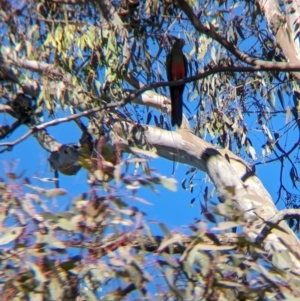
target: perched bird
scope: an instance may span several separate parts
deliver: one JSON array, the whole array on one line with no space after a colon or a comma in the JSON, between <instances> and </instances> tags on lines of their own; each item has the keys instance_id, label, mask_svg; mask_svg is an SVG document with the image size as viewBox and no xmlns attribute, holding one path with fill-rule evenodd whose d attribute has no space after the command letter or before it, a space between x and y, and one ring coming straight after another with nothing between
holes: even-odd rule
<instances>
[{"instance_id":1,"label":"perched bird","mask_svg":"<svg viewBox=\"0 0 300 301\"><path fill-rule=\"evenodd\" d=\"M185 40L176 38L170 53L167 55L166 64L166 69L167 73L168 81L174 81L182 79L186 77L187 73L187 59L183 53L182 49L185 44ZM173 127L176 124L180 128L182 121L182 112L183 102L182 97L185 85L185 83L175 86L169 86L170 91L171 101L171 121Z\"/></svg>"}]
</instances>

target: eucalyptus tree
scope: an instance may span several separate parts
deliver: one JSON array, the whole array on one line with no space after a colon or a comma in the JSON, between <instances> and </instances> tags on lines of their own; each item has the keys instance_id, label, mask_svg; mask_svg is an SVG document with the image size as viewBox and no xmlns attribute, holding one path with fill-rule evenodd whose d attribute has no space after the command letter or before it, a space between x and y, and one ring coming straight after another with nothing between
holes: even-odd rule
<instances>
[{"instance_id":1,"label":"eucalyptus tree","mask_svg":"<svg viewBox=\"0 0 300 301\"><path fill-rule=\"evenodd\" d=\"M127 0L121 1L55 0L33 1L1 1L0 46L1 113L8 122L1 125L1 152L12 151L32 135L49 154L49 163L55 174L56 188L46 189L32 185L29 180L8 171L1 184L1 221L4 231L0 238L3 294L5 300L129 300L134 298L160 300L279 300L299 297L300 252L298 238L284 220L297 228L299 216L297 186L299 179L297 170L299 131L299 23L298 2L266 0L250 1L189 1ZM143 214L136 208L131 208L125 198L120 198L117 187L126 187L132 191L159 184L174 190L174 180L153 174L150 157L158 157L189 165L185 187L193 187L193 180L199 171L204 172L216 189L220 204L207 208L202 204L204 216L207 220L191 225L189 235L176 234L161 224L163 236L155 236L143 220ZM83 169L87 171L91 192L74 200L73 207L63 212L51 212L44 199L66 194L59 186L58 176L72 176ZM184 53L187 58L189 70L186 78L168 83L164 61L172 46L172 36L185 40ZM289 209L278 212L273 199L256 175L256 167L263 168L274 161L281 176L273 181L278 187L278 197ZM172 127L170 123L171 104L167 87L185 86L182 126ZM69 122L82 131L81 139L71 144L61 143L48 133L48 128ZM6 139L20 127L27 127L27 132L13 141ZM130 165L140 170L143 176L127 173ZM154 252L151 266L145 256ZM227 231L238 227L238 233ZM100 187L104 193L95 192ZM16 182L21 189L16 191ZM125 154L131 154L130 161ZM152 267L159 267L150 273Z\"/></svg>"}]
</instances>

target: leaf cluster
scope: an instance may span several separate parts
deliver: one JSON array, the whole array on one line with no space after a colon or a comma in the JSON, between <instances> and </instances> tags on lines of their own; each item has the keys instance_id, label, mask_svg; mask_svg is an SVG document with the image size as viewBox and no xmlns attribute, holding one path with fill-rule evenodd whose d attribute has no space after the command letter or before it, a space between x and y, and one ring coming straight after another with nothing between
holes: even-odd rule
<instances>
[{"instance_id":1,"label":"leaf cluster","mask_svg":"<svg viewBox=\"0 0 300 301\"><path fill-rule=\"evenodd\" d=\"M244 236L242 230L246 225L242 213L238 213L229 201L213 207L214 222L219 221L213 228L209 229L209 222L199 221L190 226L187 233L170 232L165 224L160 224L161 235L157 235L150 229L145 220L145 214L132 205L129 189L127 197L115 189L101 194L94 191L79 196L73 200L70 208L67 212L51 211L54 200L58 201L67 192L61 189L50 189L40 188L29 184L27 180L9 173L9 180L1 182L0 208L1 214L0 219L2 231L0 238L1 291L3 300L75 300L79 297L83 300L121 300L136 298L154 298L158 300L270 300L292 299L300 296L298 276L292 276L288 270L279 270L274 268L268 258L268 254ZM129 180L132 184L138 180L141 187L149 184L139 178ZM232 229L238 227L239 234L231 233ZM225 216L228 221L221 221Z\"/></svg>"}]
</instances>

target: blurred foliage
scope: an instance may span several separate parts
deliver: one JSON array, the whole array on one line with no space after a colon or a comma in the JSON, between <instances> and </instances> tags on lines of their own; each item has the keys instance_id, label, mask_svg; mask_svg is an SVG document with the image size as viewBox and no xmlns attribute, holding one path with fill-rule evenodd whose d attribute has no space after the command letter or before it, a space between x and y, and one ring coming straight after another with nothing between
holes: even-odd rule
<instances>
[{"instance_id":1,"label":"blurred foliage","mask_svg":"<svg viewBox=\"0 0 300 301\"><path fill-rule=\"evenodd\" d=\"M118 188L111 186L107 193L101 193L94 189L75 198L67 212L53 212L53 206L66 191L59 189L43 189L31 185L28 179L9 173L6 180L0 183L0 225L1 229L0 242L0 282L1 300L62 300L238 300L293 300L300 297L299 279L288 271L276 270L268 259L267 253L259 246L247 240L240 229L246 225L242 213L237 212L230 201L211 207L210 214L217 222L214 227L208 228L208 222L199 221L190 226L184 233L169 231L164 224L160 224L161 236L154 234L143 219L145 213L130 205L129 199L141 200L131 191L144 187L151 187L163 177L153 176L123 177ZM231 232L234 227L239 229L239 235ZM150 252L156 255L149 257Z\"/></svg>"}]
</instances>

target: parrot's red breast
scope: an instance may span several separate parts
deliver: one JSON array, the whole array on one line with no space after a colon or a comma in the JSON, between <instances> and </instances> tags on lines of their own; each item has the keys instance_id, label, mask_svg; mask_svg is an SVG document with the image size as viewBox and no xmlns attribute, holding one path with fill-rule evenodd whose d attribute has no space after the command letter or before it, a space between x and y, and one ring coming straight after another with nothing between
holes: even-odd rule
<instances>
[{"instance_id":1,"label":"parrot's red breast","mask_svg":"<svg viewBox=\"0 0 300 301\"><path fill-rule=\"evenodd\" d=\"M184 63L178 62L173 61L172 64L171 68L172 68L171 72L172 80L179 80L184 78L185 77L186 69Z\"/></svg>"}]
</instances>

